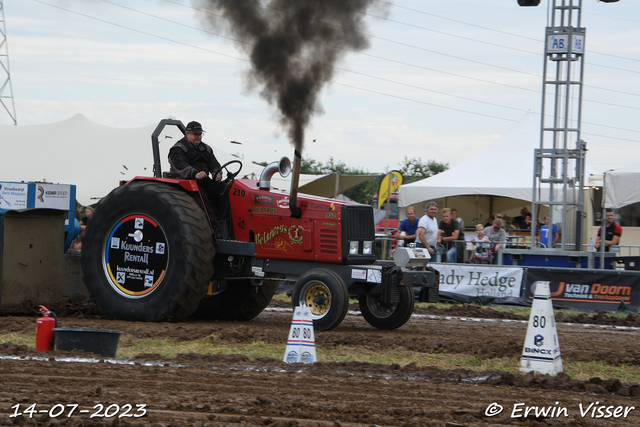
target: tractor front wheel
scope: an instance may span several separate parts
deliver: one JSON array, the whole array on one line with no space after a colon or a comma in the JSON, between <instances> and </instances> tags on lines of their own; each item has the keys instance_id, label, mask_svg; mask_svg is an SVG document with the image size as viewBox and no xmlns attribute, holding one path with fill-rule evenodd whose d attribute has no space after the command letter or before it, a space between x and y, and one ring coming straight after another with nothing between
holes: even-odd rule
<instances>
[{"instance_id":1,"label":"tractor front wheel","mask_svg":"<svg viewBox=\"0 0 640 427\"><path fill-rule=\"evenodd\" d=\"M379 329L390 330L400 327L408 321L413 312L415 302L413 289L406 287L399 287L399 301L396 303L381 303L379 294L365 294L359 295L359 304L362 315L369 324Z\"/></svg>"},{"instance_id":2,"label":"tractor front wheel","mask_svg":"<svg viewBox=\"0 0 640 427\"><path fill-rule=\"evenodd\" d=\"M349 296L347 287L343 279L336 273L328 269L323 268L311 269L305 273L297 280L292 297L292 307L305 306L310 309L315 330L322 331L333 329L339 325L343 320L347 313Z\"/></svg>"}]
</instances>

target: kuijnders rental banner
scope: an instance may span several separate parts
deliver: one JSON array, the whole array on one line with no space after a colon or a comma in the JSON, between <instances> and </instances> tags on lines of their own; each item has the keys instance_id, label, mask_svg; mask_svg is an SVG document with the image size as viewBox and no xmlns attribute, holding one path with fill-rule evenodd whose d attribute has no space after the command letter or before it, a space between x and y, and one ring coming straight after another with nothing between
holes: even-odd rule
<instances>
[{"instance_id":1,"label":"kuijnders rental banner","mask_svg":"<svg viewBox=\"0 0 640 427\"><path fill-rule=\"evenodd\" d=\"M611 271L601 272L597 270L555 269L539 269L528 267L526 276L523 297L533 300L532 284L538 281L550 281L551 300L559 302L555 305L564 305L577 308L613 312L617 311L623 302L629 310L637 312L640 306L640 284L638 280L640 276L637 272L615 272Z\"/></svg>"},{"instance_id":2,"label":"kuijnders rental banner","mask_svg":"<svg viewBox=\"0 0 640 427\"><path fill-rule=\"evenodd\" d=\"M429 265L440 272L440 291L460 294L474 297L517 298L521 297L521 289L523 277L523 269L520 267L507 267L483 265L462 265L429 263Z\"/></svg>"}]
</instances>

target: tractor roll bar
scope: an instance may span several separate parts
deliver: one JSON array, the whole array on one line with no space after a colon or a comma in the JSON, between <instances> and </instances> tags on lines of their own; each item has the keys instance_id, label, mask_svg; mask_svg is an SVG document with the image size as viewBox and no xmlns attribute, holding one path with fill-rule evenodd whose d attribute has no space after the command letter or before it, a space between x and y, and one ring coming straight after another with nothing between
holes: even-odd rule
<instances>
[{"instance_id":1,"label":"tractor roll bar","mask_svg":"<svg viewBox=\"0 0 640 427\"><path fill-rule=\"evenodd\" d=\"M151 138L152 142L153 160L154 160L153 169L153 176L157 178L162 178L162 174L160 157L159 146L159 142L158 138L165 126L169 125L173 125L177 127L181 131L183 135L186 135L186 129L184 125L180 120L170 119L161 120L152 134Z\"/></svg>"}]
</instances>

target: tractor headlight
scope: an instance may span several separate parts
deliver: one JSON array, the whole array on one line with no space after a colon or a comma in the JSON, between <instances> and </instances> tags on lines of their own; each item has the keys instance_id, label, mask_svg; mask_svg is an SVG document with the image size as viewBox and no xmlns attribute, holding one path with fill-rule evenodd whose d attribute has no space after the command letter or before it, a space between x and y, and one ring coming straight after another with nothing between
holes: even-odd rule
<instances>
[{"instance_id":1,"label":"tractor headlight","mask_svg":"<svg viewBox=\"0 0 640 427\"><path fill-rule=\"evenodd\" d=\"M358 241L350 241L349 244L349 255L358 255L359 243Z\"/></svg>"},{"instance_id":2,"label":"tractor headlight","mask_svg":"<svg viewBox=\"0 0 640 427\"><path fill-rule=\"evenodd\" d=\"M371 255L373 252L373 241L364 241L363 244L363 255Z\"/></svg>"}]
</instances>

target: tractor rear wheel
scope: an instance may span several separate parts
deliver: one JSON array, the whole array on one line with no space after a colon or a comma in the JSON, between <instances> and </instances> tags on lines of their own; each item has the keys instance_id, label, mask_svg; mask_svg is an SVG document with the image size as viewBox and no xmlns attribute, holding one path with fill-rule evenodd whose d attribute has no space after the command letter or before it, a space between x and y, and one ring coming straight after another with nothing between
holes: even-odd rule
<instances>
[{"instance_id":1,"label":"tractor rear wheel","mask_svg":"<svg viewBox=\"0 0 640 427\"><path fill-rule=\"evenodd\" d=\"M247 321L252 319L259 315L269 304L279 285L278 281L262 281L258 284L251 279L243 279L241 280L231 280L215 283L217 289L219 286L222 290L202 299L197 310L194 314L195 318L235 321Z\"/></svg>"},{"instance_id":2,"label":"tractor rear wheel","mask_svg":"<svg viewBox=\"0 0 640 427\"><path fill-rule=\"evenodd\" d=\"M84 280L91 297L104 312L118 319L151 321L184 319L195 310L207 291L209 281L213 274L213 258L215 254L212 232L205 214L188 192L177 187L153 181L137 181L115 189L99 202L83 235L82 263Z\"/></svg>"},{"instance_id":3,"label":"tractor rear wheel","mask_svg":"<svg viewBox=\"0 0 640 427\"><path fill-rule=\"evenodd\" d=\"M347 313L348 309L349 296L347 287L344 281L337 273L325 268L318 268L310 270L305 273L297 280L292 297L292 307L305 306L310 309L315 330L324 331L332 329L338 326L343 320Z\"/></svg>"},{"instance_id":4,"label":"tractor rear wheel","mask_svg":"<svg viewBox=\"0 0 640 427\"><path fill-rule=\"evenodd\" d=\"M413 289L406 287L399 287L399 301L396 303L382 303L380 300L380 295L365 294L359 295L359 304L362 315L369 324L379 329L390 330L400 327L408 321L413 312L415 302Z\"/></svg>"}]
</instances>

